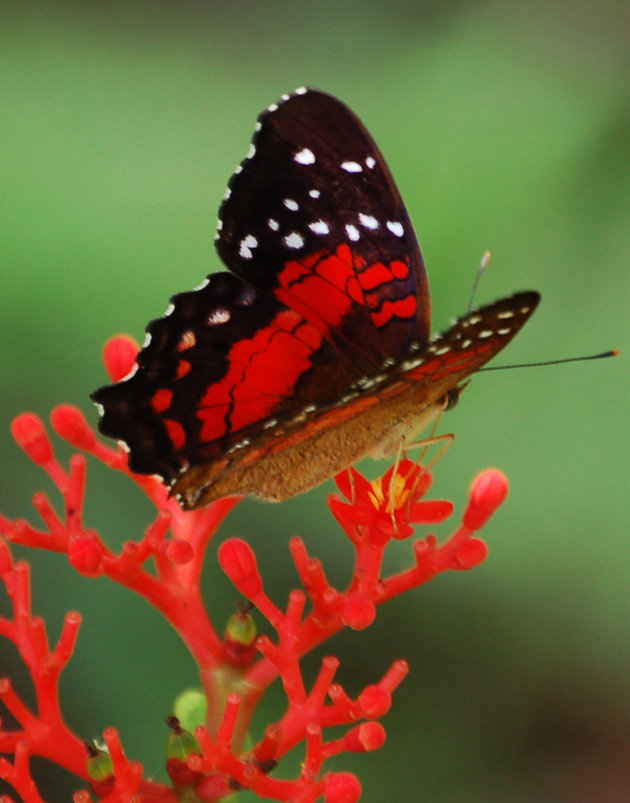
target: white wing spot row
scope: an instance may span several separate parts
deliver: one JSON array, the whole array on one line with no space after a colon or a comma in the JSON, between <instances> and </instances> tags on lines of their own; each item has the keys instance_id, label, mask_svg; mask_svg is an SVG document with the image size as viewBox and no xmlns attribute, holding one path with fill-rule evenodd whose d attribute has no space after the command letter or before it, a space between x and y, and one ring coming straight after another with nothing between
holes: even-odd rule
<instances>
[{"instance_id":1,"label":"white wing spot row","mask_svg":"<svg viewBox=\"0 0 630 803\"><path fill-rule=\"evenodd\" d=\"M223 307L217 307L216 309L209 313L206 320L209 325L217 325L221 324L226 323L230 320L231 316L230 312L227 308Z\"/></svg>"}]
</instances>

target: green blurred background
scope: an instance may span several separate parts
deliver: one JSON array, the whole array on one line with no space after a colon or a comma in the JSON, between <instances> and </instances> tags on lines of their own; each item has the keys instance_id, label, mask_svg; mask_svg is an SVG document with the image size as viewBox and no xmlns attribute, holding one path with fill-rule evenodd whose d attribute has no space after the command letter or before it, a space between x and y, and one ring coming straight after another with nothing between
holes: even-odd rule
<instances>
[{"instance_id":1,"label":"green blurred background","mask_svg":"<svg viewBox=\"0 0 630 803\"><path fill-rule=\"evenodd\" d=\"M509 500L484 533L491 557L470 574L449 574L388 605L368 632L342 634L324 648L343 659L338 678L352 694L381 677L394 659L404 655L412 667L386 719L388 743L374 755L337 758L329 768L355 771L364 783L364 801L620 801L630 799L630 540L628 536L628 307L630 300L630 106L628 102L630 6L611 0L600 2L246 2L228 2L3 3L0 13L1 314L0 319L0 508L6 516L36 519L29 502L33 490L52 487L16 447L8 434L11 417L28 408L44 416L60 401L78 404L96 421L87 394L105 380L99 353L108 335L125 330L142 339L145 323L163 311L171 294L191 288L219 264L212 247L216 210L233 167L245 155L257 113L281 94L305 83L338 95L362 117L382 149L405 198L429 267L436 329L464 311L479 258L488 247L494 255L477 299L484 302L513 290L535 288L543 294L543 305L500 361L511 363L579 355L614 347L623 350L617 360L480 375L442 426L457 439L436 470L434 496L452 498L461 510L471 476L489 464L502 468L512 481ZM75 656L62 681L68 722L86 738L118 726L127 752L163 779L163 720L180 688L196 684L195 668L173 632L139 600L104 581L78 578L59 555L33 555L34 611L46 616L54 641L66 610L77 608L85 615ZM341 585L346 580L352 554L324 506L330 484L282 506L244 502L223 526L220 537L237 534L251 538L278 604L297 581L286 552L288 536L299 532ZM140 536L150 517L149 505L122 479L90 466L86 521L114 546ZM235 605L233 588L209 565L206 581L219 627ZM54 772L43 781L48 801L68 801L77 781ZM31 694L14 649L2 644L0 674L22 675L17 687ZM256 723L259 729L282 712L283 695L275 688ZM395 548L391 567L408 565L410 543ZM319 651L306 670L311 678L324 652Z\"/></svg>"}]
</instances>

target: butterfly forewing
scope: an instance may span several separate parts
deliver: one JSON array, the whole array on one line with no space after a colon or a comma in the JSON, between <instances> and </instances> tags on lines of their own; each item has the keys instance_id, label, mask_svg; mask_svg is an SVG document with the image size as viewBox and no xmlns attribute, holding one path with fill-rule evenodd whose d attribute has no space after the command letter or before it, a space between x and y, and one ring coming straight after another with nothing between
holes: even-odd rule
<instances>
[{"instance_id":1,"label":"butterfly forewing","mask_svg":"<svg viewBox=\"0 0 630 803\"><path fill-rule=\"evenodd\" d=\"M300 312L337 346L343 358L354 361L365 371L375 370L385 358L400 359L412 341L427 342L431 325L427 276L413 228L399 194L379 150L359 119L339 100L319 91L304 90L269 108L260 117L249 154L230 181L226 198L220 209L216 247L223 261L236 273L257 286L269 289L284 303Z\"/></svg>"}]
</instances>

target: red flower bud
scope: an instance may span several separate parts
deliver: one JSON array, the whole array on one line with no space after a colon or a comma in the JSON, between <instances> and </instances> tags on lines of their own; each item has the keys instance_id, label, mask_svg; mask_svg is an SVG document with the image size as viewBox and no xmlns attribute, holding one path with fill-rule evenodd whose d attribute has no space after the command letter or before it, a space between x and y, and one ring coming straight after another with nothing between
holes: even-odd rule
<instances>
[{"instance_id":1,"label":"red flower bud","mask_svg":"<svg viewBox=\"0 0 630 803\"><path fill-rule=\"evenodd\" d=\"M376 614L375 606L371 601L364 597L356 597L348 600L343 607L341 615L342 621L348 626L355 630L359 630L367 628L374 621Z\"/></svg>"},{"instance_id":2,"label":"red flower bud","mask_svg":"<svg viewBox=\"0 0 630 803\"><path fill-rule=\"evenodd\" d=\"M96 436L81 411L69 403L55 407L51 414L51 424L55 432L74 447L88 451L93 448L96 441Z\"/></svg>"},{"instance_id":3,"label":"red flower bud","mask_svg":"<svg viewBox=\"0 0 630 803\"><path fill-rule=\"evenodd\" d=\"M386 736L384 728L380 723L374 722L367 722L359 725L351 729L347 734L345 740L346 749L351 752L366 752L378 749L384 744Z\"/></svg>"},{"instance_id":4,"label":"red flower bud","mask_svg":"<svg viewBox=\"0 0 630 803\"><path fill-rule=\"evenodd\" d=\"M103 350L103 359L106 370L112 381L117 382L127 376L134 366L139 347L136 341L128 335L118 335L109 339L106 343Z\"/></svg>"},{"instance_id":5,"label":"red flower bud","mask_svg":"<svg viewBox=\"0 0 630 803\"><path fill-rule=\"evenodd\" d=\"M360 799L362 792L361 785L357 777L349 773L335 773L327 776L324 797L325 803L355 803Z\"/></svg>"},{"instance_id":6,"label":"red flower bud","mask_svg":"<svg viewBox=\"0 0 630 803\"><path fill-rule=\"evenodd\" d=\"M379 685L374 684L366 687L359 696L358 701L361 708L362 715L367 718L372 719L383 716L389 709L391 705L391 695Z\"/></svg>"},{"instance_id":7,"label":"red flower bud","mask_svg":"<svg viewBox=\"0 0 630 803\"><path fill-rule=\"evenodd\" d=\"M32 413L22 413L15 418L11 425L11 432L16 442L25 452L32 461L39 465L44 465L53 459L52 447L43 423L39 417Z\"/></svg>"},{"instance_id":8,"label":"red flower bud","mask_svg":"<svg viewBox=\"0 0 630 803\"><path fill-rule=\"evenodd\" d=\"M480 473L472 482L468 507L464 514L463 523L466 528L476 531L482 528L500 505L505 501L509 488L507 479L503 473L495 469L489 469Z\"/></svg>"},{"instance_id":9,"label":"red flower bud","mask_svg":"<svg viewBox=\"0 0 630 803\"><path fill-rule=\"evenodd\" d=\"M480 564L487 557L488 551L487 545L481 540L477 538L469 538L461 544L457 550L455 557L459 566L454 568L460 568L464 570L471 569Z\"/></svg>"},{"instance_id":10,"label":"red flower bud","mask_svg":"<svg viewBox=\"0 0 630 803\"><path fill-rule=\"evenodd\" d=\"M238 538L231 538L222 544L218 552L219 561L224 571L243 596L252 599L263 591L262 579L258 570L255 554L247 542Z\"/></svg>"},{"instance_id":11,"label":"red flower bud","mask_svg":"<svg viewBox=\"0 0 630 803\"><path fill-rule=\"evenodd\" d=\"M75 537L70 540L68 550L68 559L71 565L81 574L87 577L94 577L102 575L103 571L101 565L102 551L94 537L88 534Z\"/></svg>"}]
</instances>

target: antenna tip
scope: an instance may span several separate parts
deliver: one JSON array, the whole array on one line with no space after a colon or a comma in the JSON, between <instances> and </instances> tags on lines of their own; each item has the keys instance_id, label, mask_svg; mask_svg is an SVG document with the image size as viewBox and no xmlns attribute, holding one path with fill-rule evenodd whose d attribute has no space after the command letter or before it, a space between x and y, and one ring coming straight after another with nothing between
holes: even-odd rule
<instances>
[{"instance_id":1,"label":"antenna tip","mask_svg":"<svg viewBox=\"0 0 630 803\"><path fill-rule=\"evenodd\" d=\"M480 272L484 271L486 268L490 260L491 256L491 252L488 250L486 250L483 255L481 261L480 268Z\"/></svg>"}]
</instances>

